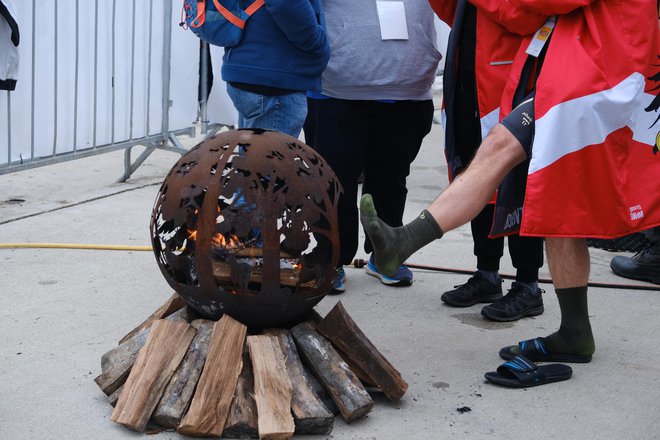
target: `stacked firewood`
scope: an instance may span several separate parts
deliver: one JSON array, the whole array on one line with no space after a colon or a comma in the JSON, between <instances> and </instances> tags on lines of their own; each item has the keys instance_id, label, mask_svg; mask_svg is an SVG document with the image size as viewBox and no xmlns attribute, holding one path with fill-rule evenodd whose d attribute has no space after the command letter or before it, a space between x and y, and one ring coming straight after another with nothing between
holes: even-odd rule
<instances>
[{"instance_id":1,"label":"stacked firewood","mask_svg":"<svg viewBox=\"0 0 660 440\"><path fill-rule=\"evenodd\" d=\"M382 392L392 401L398 401L407 390L407 383L357 326L340 302L323 318L314 311L306 319L289 329L281 328L264 329L255 335L246 326L226 315L215 321L197 318L176 293L146 320L119 341L119 345L103 355L101 362L102 372L95 380L114 407L111 420L139 432L173 429L184 435L200 437L287 439L296 434L327 434L331 432L335 414L340 414L349 423L367 414L375 404L368 391Z\"/></svg>"}]
</instances>

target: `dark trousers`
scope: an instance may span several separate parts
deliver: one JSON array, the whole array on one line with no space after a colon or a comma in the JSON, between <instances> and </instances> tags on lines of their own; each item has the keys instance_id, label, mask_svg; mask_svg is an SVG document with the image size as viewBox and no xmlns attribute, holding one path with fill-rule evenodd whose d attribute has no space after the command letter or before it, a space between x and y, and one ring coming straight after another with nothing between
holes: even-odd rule
<instances>
[{"instance_id":1,"label":"dark trousers","mask_svg":"<svg viewBox=\"0 0 660 440\"><path fill-rule=\"evenodd\" d=\"M471 222L471 227L474 245L474 254L477 258L477 268L486 271L498 271L504 250L504 237L488 238L493 221L494 209L494 204L488 204ZM538 280L538 273L543 264L543 239L538 237L522 237L516 234L507 237L509 250L513 265L516 270L516 281L523 282L532 282Z\"/></svg>"},{"instance_id":2,"label":"dark trousers","mask_svg":"<svg viewBox=\"0 0 660 440\"><path fill-rule=\"evenodd\" d=\"M645 235L646 237L654 248L656 247L660 247L660 226L645 231Z\"/></svg>"},{"instance_id":3,"label":"dark trousers","mask_svg":"<svg viewBox=\"0 0 660 440\"><path fill-rule=\"evenodd\" d=\"M364 178L362 192L371 194L380 218L390 226L401 226L407 193L406 179L410 172L410 165L418 154L423 139L430 130L434 111L432 101L400 101L389 103L374 101L356 101L330 98L326 99L308 99L308 115L304 126L305 142L319 153L330 165L343 187L343 193L339 200L338 211L340 242L340 264L350 264L358 250L359 222L357 202L359 176L363 173ZM367 237L364 248L367 253L371 253L373 249Z\"/></svg>"},{"instance_id":4,"label":"dark trousers","mask_svg":"<svg viewBox=\"0 0 660 440\"><path fill-rule=\"evenodd\" d=\"M474 71L467 71L459 75L459 81L455 97L455 117L454 126L457 151L463 164L468 164L481 144L481 137L480 116L477 110L477 95ZM488 238L494 220L494 204L488 204L471 222L471 228L474 246L474 254L477 258L477 268L486 271L499 271L500 261L504 252L504 237ZM538 273L543 264L543 238L531 237L521 237L517 235L508 235L508 246L513 265L516 270L516 281L523 282L532 282L538 280Z\"/></svg>"}]
</instances>

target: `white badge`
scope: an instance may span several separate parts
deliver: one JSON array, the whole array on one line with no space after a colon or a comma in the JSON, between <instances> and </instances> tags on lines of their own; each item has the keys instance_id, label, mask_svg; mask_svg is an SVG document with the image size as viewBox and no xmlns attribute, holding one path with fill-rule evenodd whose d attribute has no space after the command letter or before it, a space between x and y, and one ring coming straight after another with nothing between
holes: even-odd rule
<instances>
[{"instance_id":1,"label":"white badge","mask_svg":"<svg viewBox=\"0 0 660 440\"><path fill-rule=\"evenodd\" d=\"M556 15L548 18L546 22L538 29L528 47L526 53L534 57L538 57L538 56L549 38L555 26L556 22Z\"/></svg>"},{"instance_id":2,"label":"white badge","mask_svg":"<svg viewBox=\"0 0 660 440\"><path fill-rule=\"evenodd\" d=\"M382 40L408 40L408 33L406 21L405 10L403 1L377 1L377 8L380 26Z\"/></svg>"}]
</instances>

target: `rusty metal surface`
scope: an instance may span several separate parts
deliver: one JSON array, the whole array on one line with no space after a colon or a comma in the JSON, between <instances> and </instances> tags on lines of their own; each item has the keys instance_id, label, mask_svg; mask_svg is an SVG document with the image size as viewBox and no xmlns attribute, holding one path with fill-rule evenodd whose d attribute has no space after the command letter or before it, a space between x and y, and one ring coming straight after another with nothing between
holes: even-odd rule
<instances>
[{"instance_id":1,"label":"rusty metal surface","mask_svg":"<svg viewBox=\"0 0 660 440\"><path fill-rule=\"evenodd\" d=\"M274 131L245 129L223 132L197 145L179 159L165 179L157 196L151 219L151 238L158 264L167 281L192 307L205 317L216 319L225 312L249 326L273 326L293 321L308 312L331 288L339 253L339 241L337 221L337 204L341 189L337 179L328 165L313 149L294 138Z\"/></svg>"}]
</instances>

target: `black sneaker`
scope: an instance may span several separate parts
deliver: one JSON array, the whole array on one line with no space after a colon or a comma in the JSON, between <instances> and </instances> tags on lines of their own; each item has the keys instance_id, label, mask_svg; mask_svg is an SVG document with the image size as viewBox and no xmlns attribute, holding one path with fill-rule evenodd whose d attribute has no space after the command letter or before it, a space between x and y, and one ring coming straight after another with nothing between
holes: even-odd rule
<instances>
[{"instance_id":1,"label":"black sneaker","mask_svg":"<svg viewBox=\"0 0 660 440\"><path fill-rule=\"evenodd\" d=\"M535 295L528 288L517 282L513 282L510 289L506 295L496 302L482 308L481 314L491 320L504 322L517 320L527 316L534 316L542 314L544 310L542 296L543 290L538 287Z\"/></svg>"},{"instance_id":2,"label":"black sneaker","mask_svg":"<svg viewBox=\"0 0 660 440\"><path fill-rule=\"evenodd\" d=\"M660 246L651 246L648 242L639 252L632 257L616 256L611 260L610 266L613 272L619 276L626 278L660 284Z\"/></svg>"},{"instance_id":3,"label":"black sneaker","mask_svg":"<svg viewBox=\"0 0 660 440\"><path fill-rule=\"evenodd\" d=\"M492 284L477 272L464 284L460 285L456 285L454 290L448 291L442 294L441 300L450 305L458 307L466 307L471 306L477 303L483 303L492 302L502 298L501 280L499 284Z\"/></svg>"}]
</instances>

